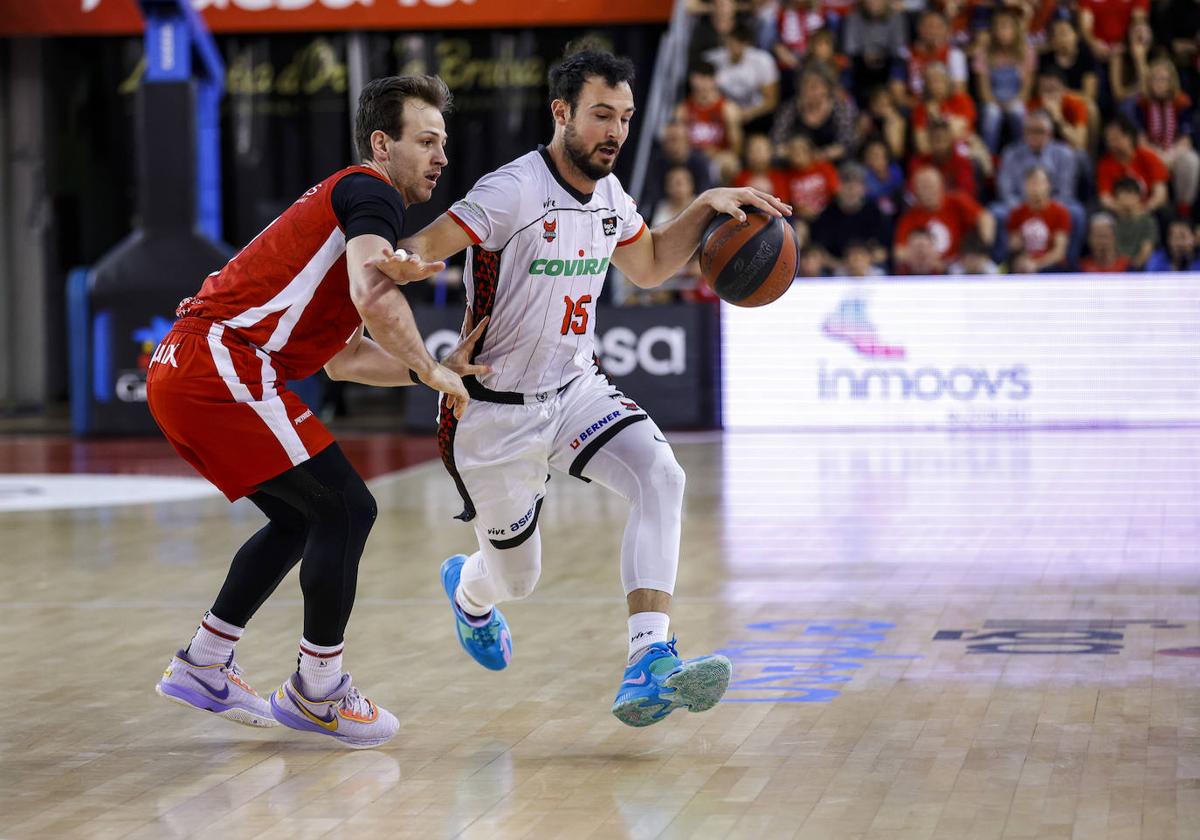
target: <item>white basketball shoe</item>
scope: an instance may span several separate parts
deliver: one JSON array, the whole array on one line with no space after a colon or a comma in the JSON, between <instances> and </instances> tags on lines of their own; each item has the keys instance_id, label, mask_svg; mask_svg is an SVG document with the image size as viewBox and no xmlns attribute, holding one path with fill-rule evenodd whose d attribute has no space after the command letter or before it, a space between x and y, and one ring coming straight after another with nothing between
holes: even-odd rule
<instances>
[{"instance_id":1,"label":"white basketball shoe","mask_svg":"<svg viewBox=\"0 0 1200 840\"><path fill-rule=\"evenodd\" d=\"M398 732L399 723L396 717L364 696L354 687L349 674L344 674L337 688L323 699L315 700L305 697L300 688L298 674L294 673L271 695L270 705L276 721L289 728L331 736L347 747L361 749L383 745Z\"/></svg>"}]
</instances>

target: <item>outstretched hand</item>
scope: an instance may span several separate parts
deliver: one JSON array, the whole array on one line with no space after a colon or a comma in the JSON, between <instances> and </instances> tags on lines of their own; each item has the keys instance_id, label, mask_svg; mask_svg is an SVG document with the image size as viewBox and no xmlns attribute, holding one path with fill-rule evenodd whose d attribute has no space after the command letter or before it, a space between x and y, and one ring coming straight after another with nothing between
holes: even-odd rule
<instances>
[{"instance_id":1,"label":"outstretched hand","mask_svg":"<svg viewBox=\"0 0 1200 840\"><path fill-rule=\"evenodd\" d=\"M491 371L488 365L474 364L471 360L474 354L476 344L490 320L490 316L485 316L477 325L473 325L473 315L469 307L465 315L458 346L441 361L443 365L460 376L481 376Z\"/></svg>"},{"instance_id":2,"label":"outstretched hand","mask_svg":"<svg viewBox=\"0 0 1200 840\"><path fill-rule=\"evenodd\" d=\"M425 262L417 254L398 249L394 251L384 248L381 252L381 256L367 261L363 266L367 268L375 268L384 274L396 284L401 285L425 279L434 275L445 269L444 261Z\"/></svg>"},{"instance_id":3,"label":"outstretched hand","mask_svg":"<svg viewBox=\"0 0 1200 840\"><path fill-rule=\"evenodd\" d=\"M791 216L793 207L778 198L755 188L746 187L744 188L718 188L706 191L701 198L716 212L728 214L740 222L744 222L747 217L742 205L755 207L774 217Z\"/></svg>"}]
</instances>

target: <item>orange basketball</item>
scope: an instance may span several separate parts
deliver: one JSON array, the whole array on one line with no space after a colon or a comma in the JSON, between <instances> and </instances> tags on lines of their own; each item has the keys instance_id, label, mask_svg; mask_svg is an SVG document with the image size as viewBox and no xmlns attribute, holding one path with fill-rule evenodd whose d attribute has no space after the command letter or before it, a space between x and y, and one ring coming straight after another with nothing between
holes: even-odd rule
<instances>
[{"instance_id":1,"label":"orange basketball","mask_svg":"<svg viewBox=\"0 0 1200 840\"><path fill-rule=\"evenodd\" d=\"M796 273L800 246L794 231L785 219L772 216L756 208L746 207L747 219L742 223L727 214L718 214L706 229L700 244L700 264L702 275L718 297L732 304L745 307L757 307L773 302L789 288Z\"/></svg>"}]
</instances>

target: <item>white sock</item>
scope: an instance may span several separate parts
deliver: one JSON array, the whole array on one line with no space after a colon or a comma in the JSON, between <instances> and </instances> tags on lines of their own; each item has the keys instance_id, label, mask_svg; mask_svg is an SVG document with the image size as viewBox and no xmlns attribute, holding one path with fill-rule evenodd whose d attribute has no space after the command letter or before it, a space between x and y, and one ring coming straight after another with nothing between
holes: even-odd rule
<instances>
[{"instance_id":1,"label":"white sock","mask_svg":"<svg viewBox=\"0 0 1200 840\"><path fill-rule=\"evenodd\" d=\"M186 650L189 660L197 665L208 665L227 662L233 652L235 644L242 636L244 628L226 622L215 616L210 611L205 613L197 630Z\"/></svg>"},{"instance_id":2,"label":"white sock","mask_svg":"<svg viewBox=\"0 0 1200 840\"><path fill-rule=\"evenodd\" d=\"M302 637L300 644L300 650L298 666L302 692L309 700L320 700L325 698L337 688L342 678L342 663L344 644L339 644L332 646L321 646L313 644Z\"/></svg>"},{"instance_id":3,"label":"white sock","mask_svg":"<svg viewBox=\"0 0 1200 840\"><path fill-rule=\"evenodd\" d=\"M631 615L628 620L629 656L628 661L632 663L648 646L655 643L668 641L669 615L659 612L642 612Z\"/></svg>"}]
</instances>

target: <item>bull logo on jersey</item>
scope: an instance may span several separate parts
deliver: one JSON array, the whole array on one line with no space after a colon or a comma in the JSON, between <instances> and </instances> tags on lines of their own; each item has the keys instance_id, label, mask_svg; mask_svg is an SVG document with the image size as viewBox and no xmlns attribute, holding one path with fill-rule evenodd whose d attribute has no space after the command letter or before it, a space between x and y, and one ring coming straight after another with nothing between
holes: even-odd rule
<instances>
[{"instance_id":1,"label":"bull logo on jersey","mask_svg":"<svg viewBox=\"0 0 1200 840\"><path fill-rule=\"evenodd\" d=\"M557 219L550 221L543 221L543 238L548 242L553 242L557 235L556 231L557 223Z\"/></svg>"}]
</instances>

